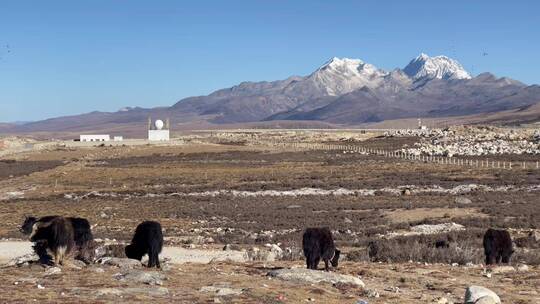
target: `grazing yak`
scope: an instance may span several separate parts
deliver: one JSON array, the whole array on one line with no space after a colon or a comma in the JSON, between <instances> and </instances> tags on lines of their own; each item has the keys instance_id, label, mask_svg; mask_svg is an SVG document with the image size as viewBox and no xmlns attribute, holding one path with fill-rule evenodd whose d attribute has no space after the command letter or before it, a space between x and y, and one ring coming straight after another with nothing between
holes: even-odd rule
<instances>
[{"instance_id":1,"label":"grazing yak","mask_svg":"<svg viewBox=\"0 0 540 304\"><path fill-rule=\"evenodd\" d=\"M82 260L87 262L85 257L87 248L90 242L93 241L93 236L90 224L87 219L75 217L68 217L64 219L71 224L73 233L73 238L78 254L75 258ZM20 229L21 232L26 235L31 235L35 225L42 226L46 223L51 221L56 218L61 217L54 215L52 216L45 216L40 218L32 217L26 217ZM38 241L35 241L34 249L42 261L46 261L46 244L41 240L34 237Z\"/></svg>"},{"instance_id":2,"label":"grazing yak","mask_svg":"<svg viewBox=\"0 0 540 304\"><path fill-rule=\"evenodd\" d=\"M486 265L496 264L501 263L509 263L510 258L514 251L511 237L508 231L504 230L488 229L484 235L483 239L483 243L486 260Z\"/></svg>"},{"instance_id":3,"label":"grazing yak","mask_svg":"<svg viewBox=\"0 0 540 304\"><path fill-rule=\"evenodd\" d=\"M54 217L47 221L38 221L32 226L32 230L30 234L30 241L35 242L34 249L40 258L41 261L51 262L48 256L52 256L55 265L62 265L66 256L71 252L75 244L74 239L74 230L71 222L65 218L61 217Z\"/></svg>"},{"instance_id":4,"label":"grazing yak","mask_svg":"<svg viewBox=\"0 0 540 304\"><path fill-rule=\"evenodd\" d=\"M159 255L163 246L163 240L162 229L160 223L153 221L145 221L138 225L130 245L126 246L125 253L128 258L135 259L140 261L145 254L148 254L149 259L148 263L148 267L156 267L160 268Z\"/></svg>"},{"instance_id":5,"label":"grazing yak","mask_svg":"<svg viewBox=\"0 0 540 304\"><path fill-rule=\"evenodd\" d=\"M329 260L333 267L337 267L340 254L340 250L336 249L330 229L326 227L321 228L307 228L303 235L303 242L302 242L304 254L306 260L307 268L310 269L316 270L321 259L325 262L325 270L329 271Z\"/></svg>"}]
</instances>

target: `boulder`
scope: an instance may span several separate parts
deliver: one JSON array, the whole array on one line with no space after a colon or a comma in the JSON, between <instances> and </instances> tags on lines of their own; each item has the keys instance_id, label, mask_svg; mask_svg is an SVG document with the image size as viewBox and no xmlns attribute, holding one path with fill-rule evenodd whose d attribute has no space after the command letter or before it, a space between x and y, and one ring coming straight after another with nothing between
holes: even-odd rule
<instances>
[{"instance_id":1,"label":"boulder","mask_svg":"<svg viewBox=\"0 0 540 304\"><path fill-rule=\"evenodd\" d=\"M478 303L477 301L483 298L487 297L492 299L494 304L498 304L502 303L498 295L489 289L484 287L478 286L476 286L472 285L474 286L469 286L466 290L465 295L464 304L473 304ZM483 301L488 301L487 299L483 299ZM490 302L483 302L484 304Z\"/></svg>"},{"instance_id":2,"label":"boulder","mask_svg":"<svg viewBox=\"0 0 540 304\"><path fill-rule=\"evenodd\" d=\"M361 287L365 286L364 282L358 278L353 276L347 275L338 274L338 273L313 270L302 268L294 268L290 269L279 269L268 272L268 276L277 278L285 281L289 281L302 282L311 284L318 283L327 283L334 284L338 283L349 284Z\"/></svg>"},{"instance_id":3,"label":"boulder","mask_svg":"<svg viewBox=\"0 0 540 304\"><path fill-rule=\"evenodd\" d=\"M494 298L490 296L485 296L483 297L482 297L475 302L475 304L497 304L496 300L494 300Z\"/></svg>"}]
</instances>

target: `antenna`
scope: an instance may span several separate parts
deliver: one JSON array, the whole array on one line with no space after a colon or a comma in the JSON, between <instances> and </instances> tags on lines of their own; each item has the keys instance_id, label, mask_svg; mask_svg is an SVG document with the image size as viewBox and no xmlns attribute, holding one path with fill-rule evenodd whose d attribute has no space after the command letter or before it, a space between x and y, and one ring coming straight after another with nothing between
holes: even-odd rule
<instances>
[{"instance_id":1,"label":"antenna","mask_svg":"<svg viewBox=\"0 0 540 304\"><path fill-rule=\"evenodd\" d=\"M169 130L170 128L170 122L169 118L166 118L165 127L165 129Z\"/></svg>"},{"instance_id":2,"label":"antenna","mask_svg":"<svg viewBox=\"0 0 540 304\"><path fill-rule=\"evenodd\" d=\"M151 121L152 121L150 116L149 115L147 125L147 129L150 130L152 129L152 126Z\"/></svg>"}]
</instances>

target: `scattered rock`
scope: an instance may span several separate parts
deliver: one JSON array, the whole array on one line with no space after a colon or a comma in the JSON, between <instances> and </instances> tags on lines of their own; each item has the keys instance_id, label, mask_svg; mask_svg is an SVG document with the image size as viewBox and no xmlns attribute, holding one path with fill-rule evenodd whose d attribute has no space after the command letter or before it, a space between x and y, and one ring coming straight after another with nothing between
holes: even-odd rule
<instances>
[{"instance_id":1,"label":"scattered rock","mask_svg":"<svg viewBox=\"0 0 540 304\"><path fill-rule=\"evenodd\" d=\"M108 257L104 257L99 260L100 264L111 266L116 266L116 267L129 269L138 268L142 267L142 263L139 261L134 259L124 258Z\"/></svg>"},{"instance_id":2,"label":"scattered rock","mask_svg":"<svg viewBox=\"0 0 540 304\"><path fill-rule=\"evenodd\" d=\"M539 242L540 244L540 231L535 231L537 230L530 232L531 236L535 242Z\"/></svg>"},{"instance_id":3,"label":"scattered rock","mask_svg":"<svg viewBox=\"0 0 540 304\"><path fill-rule=\"evenodd\" d=\"M256 247L254 247L245 252L246 260L251 261L258 261L273 262L276 260L276 256L273 252L265 250L261 250Z\"/></svg>"},{"instance_id":4,"label":"scattered rock","mask_svg":"<svg viewBox=\"0 0 540 304\"><path fill-rule=\"evenodd\" d=\"M231 244L227 244L223 247L223 251L230 251L234 250L237 251L241 250L241 247L239 245Z\"/></svg>"},{"instance_id":5,"label":"scattered rock","mask_svg":"<svg viewBox=\"0 0 540 304\"><path fill-rule=\"evenodd\" d=\"M385 237L392 238L398 236L426 235L437 234L445 233L453 231L461 231L466 229L463 225L450 222L451 223L431 224L424 224L411 227L409 231L404 231L386 233Z\"/></svg>"},{"instance_id":6,"label":"scattered rock","mask_svg":"<svg viewBox=\"0 0 540 304\"><path fill-rule=\"evenodd\" d=\"M96 267L95 268L91 268L92 271L96 273L103 273L106 271L102 268Z\"/></svg>"},{"instance_id":7,"label":"scattered rock","mask_svg":"<svg viewBox=\"0 0 540 304\"><path fill-rule=\"evenodd\" d=\"M494 304L498 304L502 303L498 295L489 289L484 287L479 286L475 286L473 285L474 286L469 286L466 290L465 295L464 304L473 304L477 303L477 301L484 297L488 297L492 298ZM484 302L483 302L485 304L490 302ZM484 299L484 301L487 301L487 299Z\"/></svg>"},{"instance_id":8,"label":"scattered rock","mask_svg":"<svg viewBox=\"0 0 540 304\"><path fill-rule=\"evenodd\" d=\"M276 259L280 259L283 255L283 249L276 244L272 244L271 246L270 244L270 252L274 255Z\"/></svg>"},{"instance_id":9,"label":"scattered rock","mask_svg":"<svg viewBox=\"0 0 540 304\"><path fill-rule=\"evenodd\" d=\"M200 289L200 292L210 293L214 293L217 296L228 296L239 295L243 292L242 289L236 289L228 287L210 286L205 286Z\"/></svg>"},{"instance_id":10,"label":"scattered rock","mask_svg":"<svg viewBox=\"0 0 540 304\"><path fill-rule=\"evenodd\" d=\"M59 274L62 272L61 268L54 266L56 267L50 267L45 271L44 276L49 276Z\"/></svg>"},{"instance_id":11,"label":"scattered rock","mask_svg":"<svg viewBox=\"0 0 540 304\"><path fill-rule=\"evenodd\" d=\"M515 272L516 270L513 266L505 265L501 266L498 266L491 268L491 273L496 274L500 274L512 272Z\"/></svg>"},{"instance_id":12,"label":"scattered rock","mask_svg":"<svg viewBox=\"0 0 540 304\"><path fill-rule=\"evenodd\" d=\"M390 287L388 287L383 290L394 293L399 293L400 291L399 287L395 286L397 287L392 286Z\"/></svg>"},{"instance_id":13,"label":"scattered rock","mask_svg":"<svg viewBox=\"0 0 540 304\"><path fill-rule=\"evenodd\" d=\"M331 272L327 272L302 268L293 268L291 269L280 269L271 271L267 274L272 277L278 278L285 281L292 281L310 283L328 283L332 284L341 283L350 284L362 287L366 286L360 279L349 275L342 275L337 273Z\"/></svg>"},{"instance_id":14,"label":"scattered rock","mask_svg":"<svg viewBox=\"0 0 540 304\"><path fill-rule=\"evenodd\" d=\"M525 264L521 264L517 266L517 271L521 272L525 272L529 271L529 269L528 265Z\"/></svg>"},{"instance_id":15,"label":"scattered rock","mask_svg":"<svg viewBox=\"0 0 540 304\"><path fill-rule=\"evenodd\" d=\"M96 290L95 294L98 296L118 296L122 295L123 291L123 289L113 288L104 288Z\"/></svg>"},{"instance_id":16,"label":"scattered rock","mask_svg":"<svg viewBox=\"0 0 540 304\"><path fill-rule=\"evenodd\" d=\"M39 257L34 253L30 253L13 259L9 261L6 265L7 266L22 266L27 265L31 262L35 262L39 261Z\"/></svg>"},{"instance_id":17,"label":"scattered rock","mask_svg":"<svg viewBox=\"0 0 540 304\"><path fill-rule=\"evenodd\" d=\"M67 266L72 269L76 269L79 270L87 266L84 262L80 260L75 259L68 262L70 263Z\"/></svg>"},{"instance_id":18,"label":"scattered rock","mask_svg":"<svg viewBox=\"0 0 540 304\"><path fill-rule=\"evenodd\" d=\"M436 298L434 301L434 303L441 304L449 304L449 302L447 298L445 297L438 297L440 298Z\"/></svg>"},{"instance_id":19,"label":"scattered rock","mask_svg":"<svg viewBox=\"0 0 540 304\"><path fill-rule=\"evenodd\" d=\"M379 292L375 291L377 290L371 289L365 289L364 291L364 295L365 295L370 298L379 298L380 296Z\"/></svg>"},{"instance_id":20,"label":"scattered rock","mask_svg":"<svg viewBox=\"0 0 540 304\"><path fill-rule=\"evenodd\" d=\"M295 209L302 208L302 206L300 205L290 205L285 208L290 209Z\"/></svg>"},{"instance_id":21,"label":"scattered rock","mask_svg":"<svg viewBox=\"0 0 540 304\"><path fill-rule=\"evenodd\" d=\"M422 130L398 130L393 132L389 132L386 136L407 136L414 135L423 137L422 141L416 144L412 147L401 149L399 152L412 155L445 156L451 157L455 155L464 155L468 156L477 155L527 154L531 154L536 155L540 154L540 148L538 135L531 130L523 130L518 132L511 130L501 128L495 129L488 129L481 127L459 127L455 126L444 130L440 129Z\"/></svg>"},{"instance_id":22,"label":"scattered rock","mask_svg":"<svg viewBox=\"0 0 540 304\"><path fill-rule=\"evenodd\" d=\"M115 278L119 280L124 280L138 283L142 283L150 285L162 285L164 280L166 280L166 276L160 272L130 269L123 272L114 275Z\"/></svg>"},{"instance_id":23,"label":"scattered rock","mask_svg":"<svg viewBox=\"0 0 540 304\"><path fill-rule=\"evenodd\" d=\"M99 289L94 292L97 296L118 296L134 294L142 294L152 296L167 296L169 293L168 289L164 287L156 287L152 288L148 287L144 288L137 288L130 287L126 288L105 288Z\"/></svg>"},{"instance_id":24,"label":"scattered rock","mask_svg":"<svg viewBox=\"0 0 540 304\"><path fill-rule=\"evenodd\" d=\"M472 204L472 200L468 199L470 198L463 197L459 196L461 197L456 197L454 201L455 201L456 204Z\"/></svg>"}]
</instances>

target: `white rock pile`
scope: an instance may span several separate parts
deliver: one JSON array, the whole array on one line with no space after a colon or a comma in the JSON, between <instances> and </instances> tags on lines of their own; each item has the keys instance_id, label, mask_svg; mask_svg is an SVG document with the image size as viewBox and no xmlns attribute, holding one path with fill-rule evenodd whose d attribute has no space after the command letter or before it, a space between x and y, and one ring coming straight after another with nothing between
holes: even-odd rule
<instances>
[{"instance_id":1,"label":"white rock pile","mask_svg":"<svg viewBox=\"0 0 540 304\"><path fill-rule=\"evenodd\" d=\"M453 127L443 130L439 129L427 130L399 130L392 132L387 132L385 136L392 137L415 136L423 138L420 142L411 147L403 148L398 152L414 155L445 156L451 157L459 155L464 156L496 155L509 154L527 154L536 155L540 154L540 131L531 129L515 129L488 127L479 127L467 126L465 127Z\"/></svg>"}]
</instances>

